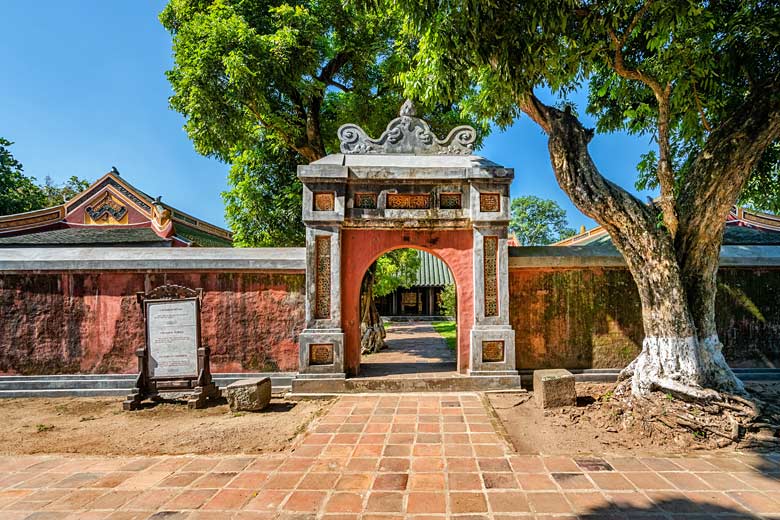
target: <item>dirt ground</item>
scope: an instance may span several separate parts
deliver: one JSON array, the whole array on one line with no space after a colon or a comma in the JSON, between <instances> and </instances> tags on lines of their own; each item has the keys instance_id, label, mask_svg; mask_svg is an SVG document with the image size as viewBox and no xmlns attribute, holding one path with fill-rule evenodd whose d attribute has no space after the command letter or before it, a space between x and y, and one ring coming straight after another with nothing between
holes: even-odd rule
<instances>
[{"instance_id":1,"label":"dirt ground","mask_svg":"<svg viewBox=\"0 0 780 520\"><path fill-rule=\"evenodd\" d=\"M696 437L688 432L682 432L673 438L661 438L633 429L622 429L617 405L610 403L612 384L577 383L577 406L550 410L540 410L535 404L532 392L519 394L509 393L488 394L487 399L492 406L507 437L518 452L524 454L565 455L606 453L621 454L632 454L685 453L701 449L711 449L705 445L699 446ZM756 391L765 399L780 399L780 385L776 384L751 385L751 390ZM724 452L734 449L725 447Z\"/></svg>"},{"instance_id":2,"label":"dirt ground","mask_svg":"<svg viewBox=\"0 0 780 520\"><path fill-rule=\"evenodd\" d=\"M0 399L0 423L2 427L0 454L74 453L93 455L230 454L253 454L284 451L290 447L298 435L305 431L309 424L329 408L332 401L323 400L292 402L273 399L267 409L257 413L231 413L226 404L190 411L184 404L168 402L153 404L134 412L123 412L121 399L110 397L92 398L46 398Z\"/></svg>"}]
</instances>

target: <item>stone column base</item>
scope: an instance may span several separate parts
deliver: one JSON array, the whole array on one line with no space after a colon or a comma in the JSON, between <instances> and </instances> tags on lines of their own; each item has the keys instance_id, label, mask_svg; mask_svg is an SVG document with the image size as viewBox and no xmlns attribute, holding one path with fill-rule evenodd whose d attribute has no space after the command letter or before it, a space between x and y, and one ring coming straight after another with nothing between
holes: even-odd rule
<instances>
[{"instance_id":1,"label":"stone column base","mask_svg":"<svg viewBox=\"0 0 780 520\"><path fill-rule=\"evenodd\" d=\"M474 327L471 331L470 348L471 355L468 372L469 376L505 376L517 375L515 353L515 334L510 325L483 325Z\"/></svg>"},{"instance_id":2,"label":"stone column base","mask_svg":"<svg viewBox=\"0 0 780 520\"><path fill-rule=\"evenodd\" d=\"M344 365L344 335L341 329L305 329L301 334L299 340L299 372L297 377L309 379L314 378L345 378Z\"/></svg>"}]
</instances>

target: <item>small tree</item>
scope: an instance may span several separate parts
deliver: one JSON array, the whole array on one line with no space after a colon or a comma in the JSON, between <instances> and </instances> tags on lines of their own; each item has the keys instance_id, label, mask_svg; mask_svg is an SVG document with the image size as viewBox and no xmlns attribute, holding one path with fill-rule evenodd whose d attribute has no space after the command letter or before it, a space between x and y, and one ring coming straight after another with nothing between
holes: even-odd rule
<instances>
[{"instance_id":1,"label":"small tree","mask_svg":"<svg viewBox=\"0 0 780 520\"><path fill-rule=\"evenodd\" d=\"M449 284L438 294L440 308L446 316L456 316L457 310L457 301L456 286L453 284Z\"/></svg>"},{"instance_id":2,"label":"small tree","mask_svg":"<svg viewBox=\"0 0 780 520\"><path fill-rule=\"evenodd\" d=\"M13 143L4 138L0 137L0 215L19 213L38 209L46 206L45 202L46 198L40 187L35 184L35 178L24 175L22 164L14 158L9 148Z\"/></svg>"},{"instance_id":3,"label":"small tree","mask_svg":"<svg viewBox=\"0 0 780 520\"><path fill-rule=\"evenodd\" d=\"M510 209L511 213L509 229L516 237L520 246L543 245L550 244L571 236L575 234L574 230L568 227L566 212L555 201L534 196L522 196L512 199Z\"/></svg>"}]
</instances>

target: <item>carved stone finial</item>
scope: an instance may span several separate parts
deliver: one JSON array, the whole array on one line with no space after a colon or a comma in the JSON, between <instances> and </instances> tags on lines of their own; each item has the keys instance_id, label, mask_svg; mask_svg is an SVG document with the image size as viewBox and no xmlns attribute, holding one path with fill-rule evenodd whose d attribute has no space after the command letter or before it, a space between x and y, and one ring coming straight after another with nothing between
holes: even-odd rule
<instances>
[{"instance_id":1,"label":"carved stone finial","mask_svg":"<svg viewBox=\"0 0 780 520\"><path fill-rule=\"evenodd\" d=\"M459 126L450 131L446 138L442 140L438 139L425 121L416 117L416 111L412 101L407 99L402 106L398 118L392 120L379 138L375 139L370 138L362 128L353 124L346 124L340 127L338 131L341 152L345 154L408 154L431 155L470 155L476 136L475 128L468 126Z\"/></svg>"},{"instance_id":2,"label":"carved stone finial","mask_svg":"<svg viewBox=\"0 0 780 520\"><path fill-rule=\"evenodd\" d=\"M407 99L403 104L399 112L399 116L416 117L416 110L413 103L411 99Z\"/></svg>"}]
</instances>

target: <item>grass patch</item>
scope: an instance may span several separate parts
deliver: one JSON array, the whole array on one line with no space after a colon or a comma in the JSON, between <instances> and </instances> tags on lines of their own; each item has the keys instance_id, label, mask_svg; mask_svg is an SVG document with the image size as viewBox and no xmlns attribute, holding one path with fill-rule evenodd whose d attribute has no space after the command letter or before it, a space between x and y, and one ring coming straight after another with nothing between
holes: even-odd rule
<instances>
[{"instance_id":1,"label":"grass patch","mask_svg":"<svg viewBox=\"0 0 780 520\"><path fill-rule=\"evenodd\" d=\"M432 324L436 331L444 338L449 349L456 351L457 347L457 334L456 327L457 325L455 321L440 321L434 322Z\"/></svg>"}]
</instances>

